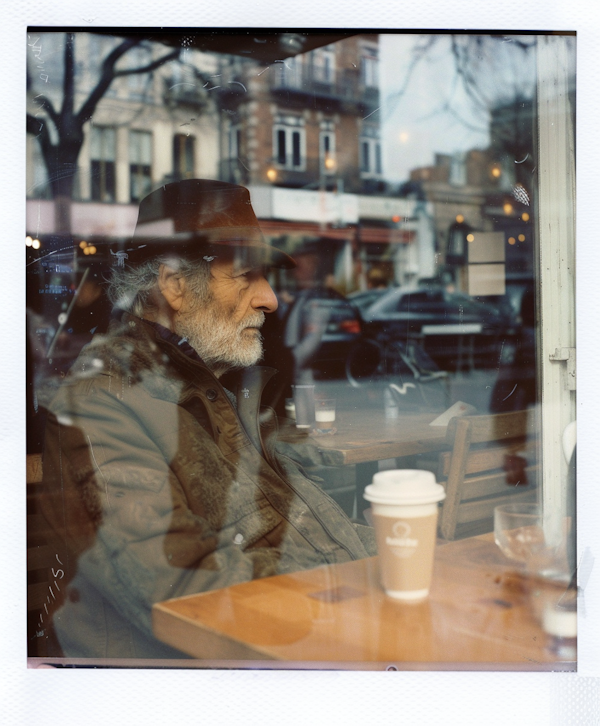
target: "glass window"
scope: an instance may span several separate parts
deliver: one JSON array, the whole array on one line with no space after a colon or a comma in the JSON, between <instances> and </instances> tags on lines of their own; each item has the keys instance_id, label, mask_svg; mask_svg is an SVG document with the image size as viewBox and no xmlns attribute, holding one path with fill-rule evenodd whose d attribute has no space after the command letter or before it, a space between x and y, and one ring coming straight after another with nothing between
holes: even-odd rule
<instances>
[{"instance_id":1,"label":"glass window","mask_svg":"<svg viewBox=\"0 0 600 726\"><path fill-rule=\"evenodd\" d=\"M318 82L328 84L334 83L335 79L335 46L331 45L324 48L315 50L312 54L313 68L313 79Z\"/></svg>"},{"instance_id":2,"label":"glass window","mask_svg":"<svg viewBox=\"0 0 600 726\"><path fill-rule=\"evenodd\" d=\"M235 125L230 127L229 138L229 158L237 160L241 155L241 137L242 133L240 125Z\"/></svg>"},{"instance_id":3,"label":"glass window","mask_svg":"<svg viewBox=\"0 0 600 726\"><path fill-rule=\"evenodd\" d=\"M152 147L152 133L141 131L130 131L129 140L130 140L129 157L130 163L129 167L130 171L130 198L132 202L137 202L149 192L151 187Z\"/></svg>"},{"instance_id":4,"label":"glass window","mask_svg":"<svg viewBox=\"0 0 600 726\"><path fill-rule=\"evenodd\" d=\"M274 157L277 164L286 169L299 171L304 169L305 165L305 148L306 144L305 133L302 119L298 117L292 117L288 121L284 121L285 126L279 125L274 125Z\"/></svg>"},{"instance_id":5,"label":"glass window","mask_svg":"<svg viewBox=\"0 0 600 726\"><path fill-rule=\"evenodd\" d=\"M361 60L361 74L364 85L368 87L377 88L379 84L379 69L378 52L376 48L365 48Z\"/></svg>"},{"instance_id":6,"label":"glass window","mask_svg":"<svg viewBox=\"0 0 600 726\"><path fill-rule=\"evenodd\" d=\"M334 174L336 170L336 156L335 135L335 131L331 130L321 130L320 135L320 165L322 173L329 174ZM329 128L328 124L325 128Z\"/></svg>"},{"instance_id":7,"label":"glass window","mask_svg":"<svg viewBox=\"0 0 600 726\"><path fill-rule=\"evenodd\" d=\"M115 198L116 181L115 176L116 142L116 132L114 128L93 126L91 133L90 153L91 161L91 196L94 201L113 202Z\"/></svg>"},{"instance_id":8,"label":"glass window","mask_svg":"<svg viewBox=\"0 0 600 726\"><path fill-rule=\"evenodd\" d=\"M382 174L382 165L381 146L379 141L374 138L362 138L360 142L360 146L361 176L378 176Z\"/></svg>"},{"instance_id":9,"label":"glass window","mask_svg":"<svg viewBox=\"0 0 600 726\"><path fill-rule=\"evenodd\" d=\"M74 658L105 642L130 655L132 631L146 654L173 655L170 647L221 668L233 650L255 664L264 657L339 666L342 651L354 668L392 663L435 668L533 668L575 670L574 640L555 631L563 615L554 595L573 597L576 531L574 438L576 359L574 287L575 229L575 36L567 33L403 33L248 31L152 30L152 38L141 28L143 47L123 51L118 72L158 59L154 70L115 81L133 94L96 99L94 73L124 37L91 43L76 30L77 94L68 99L75 68L63 68L66 33L50 30L28 45L27 231L26 235L28 450L44 473L31 485L29 547L34 562L44 552L59 557L66 599L52 598L45 565L29 577L37 609L29 618L29 648L56 647L46 636L51 611L60 644ZM440 482L427 524L395 520L376 546L377 503L364 496L375 475L400 468ZM435 579L409 592L430 600L413 606L404 629L387 601L404 591L375 579L391 545L390 562L407 564L428 524ZM534 505L534 522L495 529L495 510L504 503ZM169 611L198 597L207 608L171 626ZM256 220L239 188L223 193L226 181L245 184ZM251 366L259 360L279 374L268 381ZM90 165L91 180L81 173L82 201L73 182L81 165ZM236 314L236 304L247 297L258 310ZM165 250L186 258L160 269ZM266 249L247 240L269 244L275 265L264 268ZM86 101L94 124L76 116ZM170 56L183 48L181 74ZM533 582L545 597L524 597ZM161 103L141 90L162 89ZM118 156L121 136L127 141L125 159Z\"/></svg>"},{"instance_id":10,"label":"glass window","mask_svg":"<svg viewBox=\"0 0 600 726\"><path fill-rule=\"evenodd\" d=\"M194 175L194 157L195 141L194 137L183 134L174 135L173 144L173 171L176 179L192 178Z\"/></svg>"},{"instance_id":11,"label":"glass window","mask_svg":"<svg viewBox=\"0 0 600 726\"><path fill-rule=\"evenodd\" d=\"M278 86L293 88L301 88L303 80L302 73L303 62L301 56L297 56L278 61L275 67L275 85Z\"/></svg>"}]
</instances>

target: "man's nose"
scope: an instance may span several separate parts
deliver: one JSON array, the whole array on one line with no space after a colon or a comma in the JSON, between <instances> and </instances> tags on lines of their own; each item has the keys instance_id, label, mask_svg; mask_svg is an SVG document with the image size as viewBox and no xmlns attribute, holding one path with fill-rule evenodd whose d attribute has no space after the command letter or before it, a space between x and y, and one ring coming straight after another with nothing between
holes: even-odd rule
<instances>
[{"instance_id":1,"label":"man's nose","mask_svg":"<svg viewBox=\"0 0 600 726\"><path fill-rule=\"evenodd\" d=\"M256 310L260 310L266 313L275 312L278 306L278 300L273 290L265 277L262 277L255 281L255 289L253 290L252 307Z\"/></svg>"}]
</instances>

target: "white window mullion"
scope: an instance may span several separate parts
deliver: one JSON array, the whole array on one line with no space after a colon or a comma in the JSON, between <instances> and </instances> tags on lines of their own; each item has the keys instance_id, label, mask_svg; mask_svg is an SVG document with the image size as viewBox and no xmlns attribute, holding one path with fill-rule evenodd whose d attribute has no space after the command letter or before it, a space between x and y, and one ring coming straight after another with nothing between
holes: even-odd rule
<instances>
[{"instance_id":1,"label":"white window mullion","mask_svg":"<svg viewBox=\"0 0 600 726\"><path fill-rule=\"evenodd\" d=\"M538 79L538 137L540 288L541 333L540 352L542 419L543 504L546 530L554 537L560 537L560 521L566 510L567 464L562 452L561 440L564 429L575 417L575 397L573 376L569 372L568 362L556 359L575 353L575 181L573 133L568 92L568 39L560 36L539 36L537 59Z\"/></svg>"}]
</instances>

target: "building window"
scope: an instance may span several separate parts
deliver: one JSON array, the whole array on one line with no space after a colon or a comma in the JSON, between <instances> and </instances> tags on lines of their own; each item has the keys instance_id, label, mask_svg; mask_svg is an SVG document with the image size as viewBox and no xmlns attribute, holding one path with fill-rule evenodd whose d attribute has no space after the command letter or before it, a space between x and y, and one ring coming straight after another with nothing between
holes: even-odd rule
<instances>
[{"instance_id":1,"label":"building window","mask_svg":"<svg viewBox=\"0 0 600 726\"><path fill-rule=\"evenodd\" d=\"M150 132L136 131L130 131L129 144L130 170L130 198L132 202L138 202L151 190L152 137Z\"/></svg>"},{"instance_id":2,"label":"building window","mask_svg":"<svg viewBox=\"0 0 600 726\"><path fill-rule=\"evenodd\" d=\"M194 177L194 154L195 142L194 137L183 134L174 135L173 144L173 174L176 179L185 179Z\"/></svg>"},{"instance_id":3,"label":"building window","mask_svg":"<svg viewBox=\"0 0 600 726\"><path fill-rule=\"evenodd\" d=\"M93 201L114 202L116 185L115 178L116 138L116 132L114 128L93 126L91 130L91 197Z\"/></svg>"},{"instance_id":4,"label":"building window","mask_svg":"<svg viewBox=\"0 0 600 726\"><path fill-rule=\"evenodd\" d=\"M319 146L320 166L321 173L328 174L334 174L336 170L336 159L335 132L333 122L327 121L321 123L320 140Z\"/></svg>"},{"instance_id":5,"label":"building window","mask_svg":"<svg viewBox=\"0 0 600 726\"><path fill-rule=\"evenodd\" d=\"M379 83L378 72L378 50L375 48L364 48L362 57L361 58L361 78L365 87L377 88Z\"/></svg>"},{"instance_id":6,"label":"building window","mask_svg":"<svg viewBox=\"0 0 600 726\"><path fill-rule=\"evenodd\" d=\"M299 171L304 170L305 166L306 148L304 122L302 118L298 117L279 117L274 126L273 136L274 160L277 165L283 168Z\"/></svg>"},{"instance_id":7,"label":"building window","mask_svg":"<svg viewBox=\"0 0 600 726\"><path fill-rule=\"evenodd\" d=\"M276 85L286 88L300 88L302 85L302 62L300 57L292 57L279 62L278 63L276 73Z\"/></svg>"},{"instance_id":8,"label":"building window","mask_svg":"<svg viewBox=\"0 0 600 726\"><path fill-rule=\"evenodd\" d=\"M229 159L237 160L241 155L241 125L231 125L229 132Z\"/></svg>"},{"instance_id":9,"label":"building window","mask_svg":"<svg viewBox=\"0 0 600 726\"><path fill-rule=\"evenodd\" d=\"M321 83L332 84L335 80L335 45L329 45L322 48L316 49L312 55L313 80Z\"/></svg>"},{"instance_id":10,"label":"building window","mask_svg":"<svg viewBox=\"0 0 600 726\"><path fill-rule=\"evenodd\" d=\"M382 168L381 145L379 139L364 137L360 139L360 162L361 176L380 176L382 173Z\"/></svg>"}]
</instances>

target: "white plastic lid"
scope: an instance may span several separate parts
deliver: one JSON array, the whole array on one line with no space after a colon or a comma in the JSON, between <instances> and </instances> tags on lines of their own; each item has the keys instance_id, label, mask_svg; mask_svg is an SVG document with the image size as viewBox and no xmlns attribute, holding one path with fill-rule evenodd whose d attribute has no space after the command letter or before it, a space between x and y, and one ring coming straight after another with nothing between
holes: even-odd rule
<instances>
[{"instance_id":1,"label":"white plastic lid","mask_svg":"<svg viewBox=\"0 0 600 726\"><path fill-rule=\"evenodd\" d=\"M364 498L368 501L380 504L403 505L411 505L435 503L444 499L446 495L443 486L436 483L434 474L428 471L420 470L390 470L374 474L372 483L365 488Z\"/></svg>"}]
</instances>

